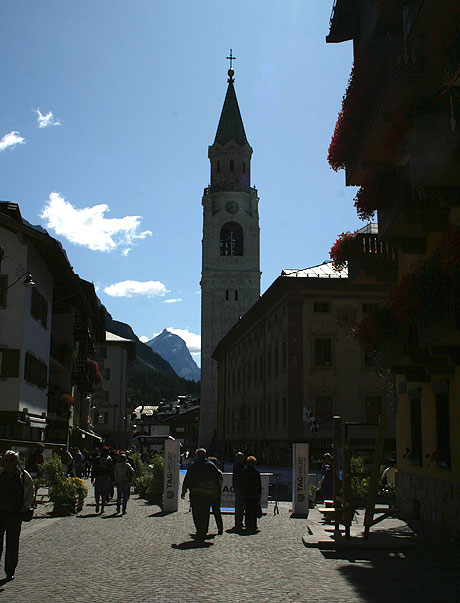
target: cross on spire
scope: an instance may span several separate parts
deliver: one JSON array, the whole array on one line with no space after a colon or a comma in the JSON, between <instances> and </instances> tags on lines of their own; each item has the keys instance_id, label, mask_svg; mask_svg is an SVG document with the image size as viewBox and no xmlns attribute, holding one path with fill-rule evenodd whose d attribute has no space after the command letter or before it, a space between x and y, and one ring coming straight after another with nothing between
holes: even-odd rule
<instances>
[{"instance_id":1,"label":"cross on spire","mask_svg":"<svg viewBox=\"0 0 460 603\"><path fill-rule=\"evenodd\" d=\"M237 59L236 58L236 56L235 58L232 54L232 49L230 49L230 56L227 56L226 59L230 61L230 69L232 69L232 61Z\"/></svg>"}]
</instances>

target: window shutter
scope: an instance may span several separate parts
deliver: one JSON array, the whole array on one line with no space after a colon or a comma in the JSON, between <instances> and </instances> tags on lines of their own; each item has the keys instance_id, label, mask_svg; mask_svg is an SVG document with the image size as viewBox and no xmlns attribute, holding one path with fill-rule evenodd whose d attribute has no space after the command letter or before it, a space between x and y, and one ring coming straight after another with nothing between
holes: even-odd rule
<instances>
[{"instance_id":1,"label":"window shutter","mask_svg":"<svg viewBox=\"0 0 460 603\"><path fill-rule=\"evenodd\" d=\"M2 362L1 373L2 377L19 377L19 368L20 350L16 349L3 349L2 352Z\"/></svg>"}]
</instances>

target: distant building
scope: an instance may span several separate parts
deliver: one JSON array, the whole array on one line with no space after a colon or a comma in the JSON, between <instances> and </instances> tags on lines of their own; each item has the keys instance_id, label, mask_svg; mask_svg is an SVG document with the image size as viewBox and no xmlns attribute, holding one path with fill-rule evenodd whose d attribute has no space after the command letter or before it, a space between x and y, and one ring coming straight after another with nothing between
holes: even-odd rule
<instances>
[{"instance_id":1,"label":"distant building","mask_svg":"<svg viewBox=\"0 0 460 603\"><path fill-rule=\"evenodd\" d=\"M142 438L142 435L155 436L160 436L169 435L180 442L184 452L187 450L194 452L198 445L198 435L200 416L200 403L199 399L192 399L187 396L179 396L177 400L156 406L140 406L134 409L132 416L133 437Z\"/></svg>"},{"instance_id":2,"label":"distant building","mask_svg":"<svg viewBox=\"0 0 460 603\"><path fill-rule=\"evenodd\" d=\"M128 448L131 442L132 434L130 419L131 409L128 402L127 383L129 368L136 355L136 341L127 339L107 331L104 345L98 346L97 357L102 369L102 386L96 396L93 396L93 420L99 434L103 436L106 443L118 448Z\"/></svg>"},{"instance_id":3,"label":"distant building","mask_svg":"<svg viewBox=\"0 0 460 603\"><path fill-rule=\"evenodd\" d=\"M260 257L258 199L257 190L251 186L250 174L252 149L247 140L234 89L234 72L230 68L227 91L215 139L208 153L211 165L210 185L206 188L202 199L203 211L202 267L201 288L201 399L200 444L207 446L214 438L217 425L217 366L211 355L219 340L257 300L260 294Z\"/></svg>"},{"instance_id":4,"label":"distant building","mask_svg":"<svg viewBox=\"0 0 460 603\"><path fill-rule=\"evenodd\" d=\"M379 413L385 413L389 427L386 442L386 449L394 451L394 422L391 404L392 387L378 376L374 364L354 339L353 332L364 313L387 296L389 286L373 282L351 283L345 270L337 274L329 262L303 270L284 270L259 300L223 338L218 344L213 355L218 364L218 414L217 445L219 453L230 459L237 449L255 455L261 464L291 466L293 442L309 442L312 460L320 459L324 452L332 450L332 417L339 414L344 422L366 423L374 425L356 425L348 431L354 449L366 453L372 450ZM306 418L310 411L316 419L318 432L311 431Z\"/></svg>"}]
</instances>

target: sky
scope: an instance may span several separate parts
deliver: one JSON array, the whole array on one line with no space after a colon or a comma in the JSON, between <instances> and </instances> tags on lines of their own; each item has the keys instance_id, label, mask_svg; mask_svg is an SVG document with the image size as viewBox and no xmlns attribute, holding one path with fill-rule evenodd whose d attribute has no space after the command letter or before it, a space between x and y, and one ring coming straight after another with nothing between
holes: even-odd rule
<instances>
[{"instance_id":1,"label":"sky","mask_svg":"<svg viewBox=\"0 0 460 603\"><path fill-rule=\"evenodd\" d=\"M75 272L95 285L100 300L116 320L128 323L144 342L166 328L184 338L195 360L200 364L200 292L203 189L209 184L208 146L213 143L227 87L228 56L231 48L234 56L235 88L248 140L254 151L251 164L252 183L259 191L262 294L285 268L304 268L328 260L331 247L341 232L362 227L352 203L357 189L345 186L344 173L331 171L326 155L352 65L352 43L325 44L333 0L234 0L230 3L217 0L82 0L71 2L59 0L2 0L0 11L1 82L0 109L0 199L19 204L22 217L43 227L63 244Z\"/></svg>"}]
</instances>

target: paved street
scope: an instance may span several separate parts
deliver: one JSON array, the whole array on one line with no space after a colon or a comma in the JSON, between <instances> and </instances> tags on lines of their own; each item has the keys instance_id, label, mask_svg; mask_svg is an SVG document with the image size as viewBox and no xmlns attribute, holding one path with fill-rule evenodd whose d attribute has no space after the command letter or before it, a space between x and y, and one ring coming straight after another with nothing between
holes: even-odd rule
<instances>
[{"instance_id":1,"label":"paved street","mask_svg":"<svg viewBox=\"0 0 460 603\"><path fill-rule=\"evenodd\" d=\"M266 516L260 520L260 534L248 536L227 533L210 539L205 545L197 546L189 536L194 530L188 504L182 503L178 513L162 517L158 509L132 495L126 516L115 516L113 503L103 516L95 516L92 490L81 515L76 517L34 519L22 528L20 560L15 581L0 587L0 603L80 602L126 603L131 602L304 602L308 601L321 602L447 602L460 601L460 565L451 552L419 549L398 552L386 551L345 551L325 553L303 546L302 539L309 521L320 521L316 511L309 520L290 518L288 503L280 503L280 515L274 516L272 504ZM233 515L224 515L224 529L233 526ZM216 533L214 521L211 517L210 531ZM39 515L44 513L45 507L39 504Z\"/></svg>"}]
</instances>

